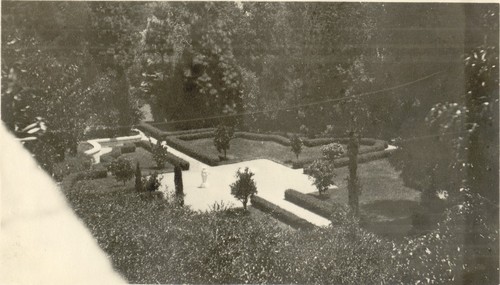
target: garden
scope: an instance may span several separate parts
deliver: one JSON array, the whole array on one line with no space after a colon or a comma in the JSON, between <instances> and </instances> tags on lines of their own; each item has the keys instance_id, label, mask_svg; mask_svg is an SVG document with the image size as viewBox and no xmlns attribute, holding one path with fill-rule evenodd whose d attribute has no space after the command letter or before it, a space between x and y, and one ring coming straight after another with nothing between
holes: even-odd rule
<instances>
[{"instance_id":1,"label":"garden","mask_svg":"<svg viewBox=\"0 0 500 285\"><path fill-rule=\"evenodd\" d=\"M237 284L498 284L499 257L498 233L498 5L420 3L400 5L373 3L237 2L82 2L2 3L2 120L46 173L58 182L69 204L110 259L114 269L130 283Z\"/></svg>"}]
</instances>

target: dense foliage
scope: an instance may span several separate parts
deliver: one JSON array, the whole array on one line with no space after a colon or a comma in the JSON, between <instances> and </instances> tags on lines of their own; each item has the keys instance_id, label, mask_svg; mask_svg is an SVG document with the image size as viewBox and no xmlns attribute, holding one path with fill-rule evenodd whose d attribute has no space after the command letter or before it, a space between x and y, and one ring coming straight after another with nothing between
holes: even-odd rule
<instances>
[{"instance_id":1,"label":"dense foliage","mask_svg":"<svg viewBox=\"0 0 500 285\"><path fill-rule=\"evenodd\" d=\"M152 150L153 159L154 159L157 165L158 169L160 169L164 168L169 159L168 160L168 155L167 146L162 144L160 140L158 140L156 145Z\"/></svg>"},{"instance_id":2,"label":"dense foliage","mask_svg":"<svg viewBox=\"0 0 500 285\"><path fill-rule=\"evenodd\" d=\"M121 158L117 158L119 159L112 161L110 165L108 167L109 170L118 182L123 182L124 186L127 181L129 181L134 175L134 170L129 160Z\"/></svg>"},{"instance_id":3,"label":"dense foliage","mask_svg":"<svg viewBox=\"0 0 500 285\"><path fill-rule=\"evenodd\" d=\"M257 194L257 189L256 184L253 178L254 174L247 166L242 172L239 168L235 175L236 181L230 185L231 194L237 199L243 203L243 207L246 211L247 207L247 204L251 196Z\"/></svg>"},{"instance_id":4,"label":"dense foliage","mask_svg":"<svg viewBox=\"0 0 500 285\"><path fill-rule=\"evenodd\" d=\"M300 154L302 150L303 143L300 137L296 135L295 135L290 139L290 143L292 151L296 156L298 161L298 159Z\"/></svg>"},{"instance_id":5,"label":"dense foliage","mask_svg":"<svg viewBox=\"0 0 500 285\"><path fill-rule=\"evenodd\" d=\"M102 193L91 193L92 187L88 182L77 182L73 188L66 191L69 200L97 239L100 245L110 256L115 267L132 283L256 283L341 284L378 283L430 284L435 283L462 284L463 262L465 256L463 235L464 218L471 211L479 211L481 233L489 246L480 249L487 261L482 263L487 268L478 268L482 264L468 265L471 271L479 270L484 278L482 284L497 284L496 268L498 264L498 231L491 222L484 199L477 197L462 203L448 211L437 229L423 236L406 238L400 241L390 241L373 235L358 227L349 215L338 216L334 227L318 228L305 231L280 228L266 216L254 217L251 211L246 213L233 210L215 211L204 213L195 213L186 208L179 208L167 200L150 200L130 189L119 189Z\"/></svg>"},{"instance_id":6,"label":"dense foliage","mask_svg":"<svg viewBox=\"0 0 500 285\"><path fill-rule=\"evenodd\" d=\"M214 144L218 151L224 153L224 158L227 158L227 151L230 147L230 142L231 140L234 136L234 129L231 127L225 125L221 125L215 130L214 135Z\"/></svg>"}]
</instances>

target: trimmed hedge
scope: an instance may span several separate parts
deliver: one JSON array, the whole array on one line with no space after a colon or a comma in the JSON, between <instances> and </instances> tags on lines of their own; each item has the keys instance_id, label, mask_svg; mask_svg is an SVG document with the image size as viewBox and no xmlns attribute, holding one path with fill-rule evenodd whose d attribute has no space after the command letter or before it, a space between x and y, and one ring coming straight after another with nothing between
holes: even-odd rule
<instances>
[{"instance_id":1,"label":"trimmed hedge","mask_svg":"<svg viewBox=\"0 0 500 285\"><path fill-rule=\"evenodd\" d=\"M142 141L135 142L135 146L137 147L141 147L150 152L152 151L152 146L150 142L148 141L140 140Z\"/></svg>"},{"instance_id":2,"label":"trimmed hedge","mask_svg":"<svg viewBox=\"0 0 500 285\"><path fill-rule=\"evenodd\" d=\"M290 146L290 140L287 138L280 135L270 134L262 134L247 132L236 132L234 137L247 139L251 140L266 141L271 141L286 146Z\"/></svg>"},{"instance_id":3,"label":"trimmed hedge","mask_svg":"<svg viewBox=\"0 0 500 285\"><path fill-rule=\"evenodd\" d=\"M189 141L193 140L209 138L214 137L214 132L212 131L208 132L202 132L191 134L189 134L177 136L177 138L185 141Z\"/></svg>"},{"instance_id":4,"label":"trimmed hedge","mask_svg":"<svg viewBox=\"0 0 500 285\"><path fill-rule=\"evenodd\" d=\"M132 131L130 126L126 126L128 127L108 127L91 129L85 133L84 137L87 141L89 139L106 138L112 138L116 137L129 136L137 133Z\"/></svg>"},{"instance_id":5,"label":"trimmed hedge","mask_svg":"<svg viewBox=\"0 0 500 285\"><path fill-rule=\"evenodd\" d=\"M218 156L213 155L209 154L206 154L206 151L187 145L184 141L174 137L166 137L167 144L189 156L190 156L211 166L215 166L219 165L220 160Z\"/></svg>"},{"instance_id":6,"label":"trimmed hedge","mask_svg":"<svg viewBox=\"0 0 500 285\"><path fill-rule=\"evenodd\" d=\"M154 126L144 122L143 122L139 124L135 126L135 127L143 132L147 135L154 137L154 138L164 140L165 137L170 136L176 136L194 134L212 132L216 129L214 128L203 128L187 130L173 131L164 131Z\"/></svg>"},{"instance_id":7,"label":"trimmed hedge","mask_svg":"<svg viewBox=\"0 0 500 285\"><path fill-rule=\"evenodd\" d=\"M274 204L260 197L256 196L252 196L251 201L253 207L267 213L271 214L275 218L295 228L302 229L311 229L315 227L314 225L304 219L301 218L290 212L285 210Z\"/></svg>"},{"instance_id":8,"label":"trimmed hedge","mask_svg":"<svg viewBox=\"0 0 500 285\"><path fill-rule=\"evenodd\" d=\"M285 192L285 200L289 201L301 207L319 215L332 221L332 223L335 223L337 214L341 214L341 211L346 212L347 208L341 204L333 203L335 204L328 203L306 194L297 191L292 189L287 189Z\"/></svg>"},{"instance_id":9,"label":"trimmed hedge","mask_svg":"<svg viewBox=\"0 0 500 285\"><path fill-rule=\"evenodd\" d=\"M121 149L121 147L114 147L111 152L105 154L100 156L100 162L103 164L108 164L112 162L116 159L122 154Z\"/></svg>"},{"instance_id":10,"label":"trimmed hedge","mask_svg":"<svg viewBox=\"0 0 500 285\"><path fill-rule=\"evenodd\" d=\"M156 139L164 140L164 138L169 134L151 125L145 123L141 123L135 126L135 127L140 130L145 134L149 136L153 137Z\"/></svg>"},{"instance_id":11,"label":"trimmed hedge","mask_svg":"<svg viewBox=\"0 0 500 285\"><path fill-rule=\"evenodd\" d=\"M166 160L171 164L175 166L178 165L180 166L182 170L189 170L190 166L190 163L179 157L171 153L167 153Z\"/></svg>"},{"instance_id":12,"label":"trimmed hedge","mask_svg":"<svg viewBox=\"0 0 500 285\"><path fill-rule=\"evenodd\" d=\"M391 153L390 151L382 150L381 151L367 152L366 151L358 156L358 163L363 163L389 157ZM302 158L297 161L294 161L292 167L293 169L304 168L304 173L306 173L305 166L310 164L316 159L312 158ZM335 167L337 168L347 166L349 162L349 158L345 156L335 160Z\"/></svg>"},{"instance_id":13,"label":"trimmed hedge","mask_svg":"<svg viewBox=\"0 0 500 285\"><path fill-rule=\"evenodd\" d=\"M136 148L135 144L133 143L128 143L124 144L121 148L121 152L122 154L126 153L130 153L135 152Z\"/></svg>"}]
</instances>

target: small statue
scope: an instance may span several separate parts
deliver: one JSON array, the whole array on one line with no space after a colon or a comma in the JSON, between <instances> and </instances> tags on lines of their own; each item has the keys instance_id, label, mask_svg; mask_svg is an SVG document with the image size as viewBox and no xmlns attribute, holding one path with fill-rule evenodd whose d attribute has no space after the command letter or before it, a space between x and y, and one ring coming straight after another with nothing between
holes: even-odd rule
<instances>
[{"instance_id":1,"label":"small statue","mask_svg":"<svg viewBox=\"0 0 500 285\"><path fill-rule=\"evenodd\" d=\"M207 180L208 176L208 170L207 172L206 168L203 168L201 172L202 182L202 183L199 188L207 188L208 186Z\"/></svg>"}]
</instances>

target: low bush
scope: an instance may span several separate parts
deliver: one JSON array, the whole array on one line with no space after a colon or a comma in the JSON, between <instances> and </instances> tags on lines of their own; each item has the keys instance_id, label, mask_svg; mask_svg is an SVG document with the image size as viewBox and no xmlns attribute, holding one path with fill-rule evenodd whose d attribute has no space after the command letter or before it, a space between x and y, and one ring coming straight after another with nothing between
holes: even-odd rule
<instances>
[{"instance_id":1,"label":"low bush","mask_svg":"<svg viewBox=\"0 0 500 285\"><path fill-rule=\"evenodd\" d=\"M333 204L323 201L311 196L297 191L292 189L285 190L285 200L289 201L301 207L319 215L328 219L332 221L333 224L338 224L341 222L337 220L337 216L342 215L349 210L344 206L338 203Z\"/></svg>"},{"instance_id":2,"label":"low bush","mask_svg":"<svg viewBox=\"0 0 500 285\"><path fill-rule=\"evenodd\" d=\"M124 144L121 148L121 152L122 154L126 153L130 153L135 152L136 148L135 144L131 143L128 143Z\"/></svg>"},{"instance_id":3,"label":"low bush","mask_svg":"<svg viewBox=\"0 0 500 285\"><path fill-rule=\"evenodd\" d=\"M174 137L166 137L165 139L169 145L178 150L190 156L211 166L217 166L220 160L218 156L204 153L205 151L195 148L189 145L184 141Z\"/></svg>"},{"instance_id":4,"label":"low bush","mask_svg":"<svg viewBox=\"0 0 500 285\"><path fill-rule=\"evenodd\" d=\"M84 154L78 154L75 156L66 156L63 162L54 163L53 176L57 181L61 181L63 178L71 173L75 173L89 170L92 164L91 158Z\"/></svg>"},{"instance_id":5,"label":"low bush","mask_svg":"<svg viewBox=\"0 0 500 285\"><path fill-rule=\"evenodd\" d=\"M295 228L302 229L310 229L314 228L314 225L304 219L301 218L292 213L291 213L268 201L262 198L254 195L251 199L252 206L257 209L270 214L277 219Z\"/></svg>"},{"instance_id":6,"label":"low bush","mask_svg":"<svg viewBox=\"0 0 500 285\"><path fill-rule=\"evenodd\" d=\"M95 166L94 168L90 170L77 173L75 177L75 181L82 180L100 179L105 178L107 177L108 173L107 169L102 166Z\"/></svg>"},{"instance_id":7,"label":"low bush","mask_svg":"<svg viewBox=\"0 0 500 285\"><path fill-rule=\"evenodd\" d=\"M177 138L182 140L187 141L201 139L210 138L214 137L214 132L212 131L208 131L210 132L202 132L194 133L183 135L178 136Z\"/></svg>"},{"instance_id":8,"label":"low bush","mask_svg":"<svg viewBox=\"0 0 500 285\"><path fill-rule=\"evenodd\" d=\"M101 163L107 165L111 164L114 161L122 154L122 151L120 147L116 147L112 149L112 151L103 155L101 155L100 160Z\"/></svg>"}]
</instances>

